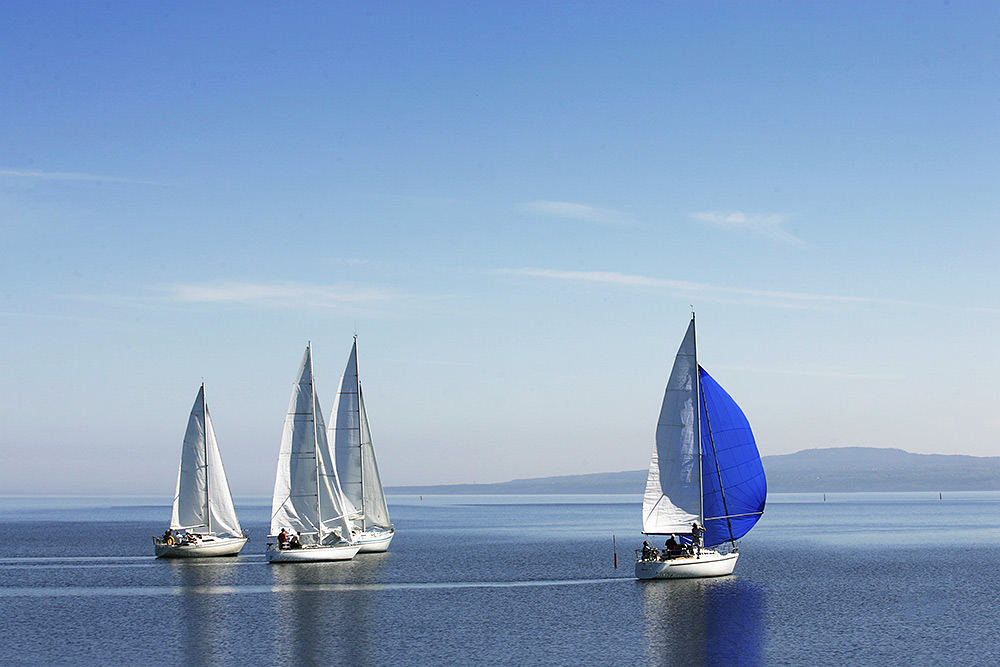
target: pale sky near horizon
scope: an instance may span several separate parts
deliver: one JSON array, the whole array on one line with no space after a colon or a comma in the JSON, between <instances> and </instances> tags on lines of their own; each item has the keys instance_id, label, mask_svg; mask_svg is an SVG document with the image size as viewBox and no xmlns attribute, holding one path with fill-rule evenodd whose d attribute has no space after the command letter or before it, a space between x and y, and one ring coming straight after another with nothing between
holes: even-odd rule
<instances>
[{"instance_id":1,"label":"pale sky near horizon","mask_svg":"<svg viewBox=\"0 0 1000 667\"><path fill-rule=\"evenodd\" d=\"M663 390L693 305L697 312L700 362L744 407L763 455L834 446L898 447L916 453L1000 455L1000 5L994 2L432 3L87 3L14 1L0 5L0 365L0 493L171 493L189 411L203 380L233 492L269 496L289 393L305 344L313 342L320 398L328 412L355 333L359 335L360 366L383 479L387 485L482 482L646 467Z\"/></svg>"}]
</instances>

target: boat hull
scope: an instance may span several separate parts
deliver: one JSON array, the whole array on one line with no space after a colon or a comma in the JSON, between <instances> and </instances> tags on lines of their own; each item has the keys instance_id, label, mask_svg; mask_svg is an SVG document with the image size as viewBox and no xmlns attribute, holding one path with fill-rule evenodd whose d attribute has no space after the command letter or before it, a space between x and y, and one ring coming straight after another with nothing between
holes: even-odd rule
<instances>
[{"instance_id":1,"label":"boat hull","mask_svg":"<svg viewBox=\"0 0 1000 667\"><path fill-rule=\"evenodd\" d=\"M178 544L170 545L158 540L154 541L155 552L156 558L196 558L236 556L247 542L248 537L232 537L230 538L215 538L204 540L196 544L182 545Z\"/></svg>"},{"instance_id":2,"label":"boat hull","mask_svg":"<svg viewBox=\"0 0 1000 667\"><path fill-rule=\"evenodd\" d=\"M382 553L387 551L390 543L394 535L394 531L376 530L368 530L354 536L355 544L359 545L359 553Z\"/></svg>"},{"instance_id":3,"label":"boat hull","mask_svg":"<svg viewBox=\"0 0 1000 667\"><path fill-rule=\"evenodd\" d=\"M297 549L271 549L266 552L268 563L321 562L350 560L359 552L359 547L356 543L331 546L307 546Z\"/></svg>"},{"instance_id":4,"label":"boat hull","mask_svg":"<svg viewBox=\"0 0 1000 667\"><path fill-rule=\"evenodd\" d=\"M713 550L702 550L700 555L672 559L663 561L657 560L638 560L635 565L635 577L642 580L719 577L732 574L739 554L734 552L726 554L720 553Z\"/></svg>"}]
</instances>

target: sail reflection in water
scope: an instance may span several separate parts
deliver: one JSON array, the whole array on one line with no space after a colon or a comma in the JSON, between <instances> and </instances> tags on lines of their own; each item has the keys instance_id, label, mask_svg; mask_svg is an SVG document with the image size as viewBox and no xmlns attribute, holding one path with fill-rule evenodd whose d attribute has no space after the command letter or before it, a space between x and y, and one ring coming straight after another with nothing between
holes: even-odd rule
<instances>
[{"instance_id":1,"label":"sail reflection in water","mask_svg":"<svg viewBox=\"0 0 1000 667\"><path fill-rule=\"evenodd\" d=\"M365 585L377 586L387 555L374 555L369 558L342 563L301 563L294 567L271 567L274 646L273 664L313 665L328 664L368 665L377 663L377 653L372 650L372 641L381 636L375 618L378 611L377 590L365 589Z\"/></svg>"},{"instance_id":2,"label":"sail reflection in water","mask_svg":"<svg viewBox=\"0 0 1000 667\"><path fill-rule=\"evenodd\" d=\"M217 664L220 656L226 655L229 647L237 638L232 632L235 628L229 619L239 613L239 602L233 595L217 595L219 588L236 584L238 563L230 560L185 560L169 562L181 592L181 606L179 617L183 619L183 663L190 665L208 665Z\"/></svg>"},{"instance_id":3,"label":"sail reflection in water","mask_svg":"<svg viewBox=\"0 0 1000 667\"><path fill-rule=\"evenodd\" d=\"M763 655L765 599L764 590L758 585L737 579L721 579L677 579L664 586L662 582L641 584L645 623L644 632L644 664L669 666L680 665L764 665Z\"/></svg>"}]
</instances>

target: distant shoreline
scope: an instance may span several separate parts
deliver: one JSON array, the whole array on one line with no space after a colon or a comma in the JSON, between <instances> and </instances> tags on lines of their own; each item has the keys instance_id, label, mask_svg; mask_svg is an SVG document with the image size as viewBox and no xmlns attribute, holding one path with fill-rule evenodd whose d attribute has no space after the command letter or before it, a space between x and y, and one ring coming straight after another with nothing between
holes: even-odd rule
<instances>
[{"instance_id":1,"label":"distant shoreline","mask_svg":"<svg viewBox=\"0 0 1000 667\"><path fill-rule=\"evenodd\" d=\"M766 456L762 459L770 493L832 493L1000 491L1000 457L980 457L965 455L935 455L917 454L890 448L843 447L805 450L791 454ZM388 485L385 491L391 495L625 495L641 498L645 488L647 470L640 470L556 476L483 484L446 484ZM170 505L173 496L88 490L48 494L20 493L16 489L0 495L0 499L57 498L86 502L98 499L111 502L118 498L131 502L138 498L146 498L150 505ZM237 502L251 502L255 505L269 505L271 501L270 489L260 489L261 493L236 495Z\"/></svg>"},{"instance_id":2,"label":"distant shoreline","mask_svg":"<svg viewBox=\"0 0 1000 667\"><path fill-rule=\"evenodd\" d=\"M844 447L805 450L791 454L762 457L770 493L916 492L1000 491L1000 457L979 457L963 455L934 455L916 454L893 448ZM512 480L507 482L484 484L414 485L386 487L386 493L404 495L628 494L642 495L645 486L646 470L612 472Z\"/></svg>"}]
</instances>

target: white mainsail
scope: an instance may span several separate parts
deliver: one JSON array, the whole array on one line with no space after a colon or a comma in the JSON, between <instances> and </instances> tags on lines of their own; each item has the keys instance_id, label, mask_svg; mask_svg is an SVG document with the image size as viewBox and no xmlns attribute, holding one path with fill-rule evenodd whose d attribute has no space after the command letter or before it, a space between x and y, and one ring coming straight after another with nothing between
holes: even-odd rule
<instances>
[{"instance_id":1,"label":"white mainsail","mask_svg":"<svg viewBox=\"0 0 1000 667\"><path fill-rule=\"evenodd\" d=\"M191 412L183 444L170 526L171 530L199 530L211 534L227 534L238 537L243 535L236 513L209 412L206 405L204 384L202 384Z\"/></svg>"},{"instance_id":2,"label":"white mainsail","mask_svg":"<svg viewBox=\"0 0 1000 667\"><path fill-rule=\"evenodd\" d=\"M337 469L342 488L347 500L359 511L360 515L356 520L360 522L363 530L374 528L390 529L391 525L383 488L379 474L359 377L357 357L357 339L356 337L340 384L331 422L329 438L334 441Z\"/></svg>"},{"instance_id":3,"label":"white mainsail","mask_svg":"<svg viewBox=\"0 0 1000 667\"><path fill-rule=\"evenodd\" d=\"M693 318L679 349L667 384L656 431L656 445L651 458L643 502L643 533L654 534L690 533L692 521L704 525L702 514L702 489L700 429L695 323Z\"/></svg>"},{"instance_id":4,"label":"white mainsail","mask_svg":"<svg viewBox=\"0 0 1000 667\"><path fill-rule=\"evenodd\" d=\"M273 536L284 529L302 533L304 543L325 545L351 539L351 522L347 515L352 508L346 507L327 437L326 428L314 383L311 345L308 344L291 395L283 432L274 489L270 531Z\"/></svg>"}]
</instances>

